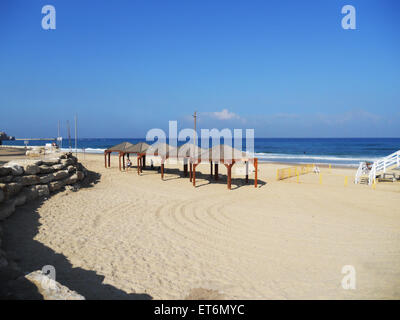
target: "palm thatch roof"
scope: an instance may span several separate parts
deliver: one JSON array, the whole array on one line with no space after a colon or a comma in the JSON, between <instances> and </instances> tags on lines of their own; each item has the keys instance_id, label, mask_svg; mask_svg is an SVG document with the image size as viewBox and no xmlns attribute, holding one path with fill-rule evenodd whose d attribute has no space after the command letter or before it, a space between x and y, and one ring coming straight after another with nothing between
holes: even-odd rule
<instances>
[{"instance_id":1,"label":"palm thatch roof","mask_svg":"<svg viewBox=\"0 0 400 320\"><path fill-rule=\"evenodd\" d=\"M148 149L150 146L150 145L144 142L140 142L136 144L131 146L131 147L126 148L126 151L124 152L131 153L137 153L135 154L145 153Z\"/></svg>"},{"instance_id":2,"label":"palm thatch roof","mask_svg":"<svg viewBox=\"0 0 400 320\"><path fill-rule=\"evenodd\" d=\"M122 142L122 143L115 145L105 150L108 152L126 152L125 150L134 146L132 143L128 142Z\"/></svg>"},{"instance_id":3,"label":"palm thatch roof","mask_svg":"<svg viewBox=\"0 0 400 320\"><path fill-rule=\"evenodd\" d=\"M233 160L240 161L244 161L248 160L249 156L244 152L240 150L224 144L220 144L202 152L200 155L201 160L207 161L208 160L213 161L230 162Z\"/></svg>"},{"instance_id":4,"label":"palm thatch roof","mask_svg":"<svg viewBox=\"0 0 400 320\"><path fill-rule=\"evenodd\" d=\"M178 158L187 158L191 157L193 158L197 157L206 150L192 143L188 142L179 147L178 150Z\"/></svg>"},{"instance_id":5,"label":"palm thatch roof","mask_svg":"<svg viewBox=\"0 0 400 320\"><path fill-rule=\"evenodd\" d=\"M146 155L153 155L160 156L166 158L172 157L176 157L177 153L177 148L166 143L160 142L161 143L156 143L150 146L146 151Z\"/></svg>"}]
</instances>

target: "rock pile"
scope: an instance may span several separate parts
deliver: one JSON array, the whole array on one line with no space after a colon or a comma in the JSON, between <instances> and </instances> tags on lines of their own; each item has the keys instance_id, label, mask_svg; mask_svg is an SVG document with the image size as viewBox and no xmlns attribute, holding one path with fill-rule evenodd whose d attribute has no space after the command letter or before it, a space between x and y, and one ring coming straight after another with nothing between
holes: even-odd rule
<instances>
[{"instance_id":1,"label":"rock pile","mask_svg":"<svg viewBox=\"0 0 400 320\"><path fill-rule=\"evenodd\" d=\"M0 221L5 219L11 215L17 207L37 198L49 196L51 192L54 192L68 186L73 190L79 190L79 181L83 180L87 174L87 170L83 167L71 153L65 153L56 157L42 160L32 160L28 159L16 160L7 163L0 167ZM42 295L44 299L83 299L85 298L54 281L53 286L47 287L42 286L47 277L38 271L24 277L35 284ZM7 260L5 252L0 249L0 274L3 267L4 268L10 267L13 262ZM0 247L1 249L2 228L0 224Z\"/></svg>"},{"instance_id":2,"label":"rock pile","mask_svg":"<svg viewBox=\"0 0 400 320\"><path fill-rule=\"evenodd\" d=\"M15 208L39 197L47 196L52 192L56 191L68 185L73 185L84 179L87 171L83 167L71 153L64 153L57 157L49 159L39 160L16 160L7 163L0 168L0 220L7 218L15 211Z\"/></svg>"}]
</instances>

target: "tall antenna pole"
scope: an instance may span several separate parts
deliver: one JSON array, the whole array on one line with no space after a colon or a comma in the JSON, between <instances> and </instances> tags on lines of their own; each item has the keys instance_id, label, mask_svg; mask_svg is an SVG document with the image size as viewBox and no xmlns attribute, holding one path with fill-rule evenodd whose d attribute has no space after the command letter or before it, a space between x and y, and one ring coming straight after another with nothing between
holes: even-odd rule
<instances>
[{"instance_id":1,"label":"tall antenna pole","mask_svg":"<svg viewBox=\"0 0 400 320\"><path fill-rule=\"evenodd\" d=\"M197 134L196 130L197 114L197 112L195 111L193 116L194 120L194 141L195 145L197 145L197 143L195 143L196 141L196 132Z\"/></svg>"},{"instance_id":2,"label":"tall antenna pole","mask_svg":"<svg viewBox=\"0 0 400 320\"><path fill-rule=\"evenodd\" d=\"M77 115L75 115L75 144L76 158L77 156Z\"/></svg>"}]
</instances>

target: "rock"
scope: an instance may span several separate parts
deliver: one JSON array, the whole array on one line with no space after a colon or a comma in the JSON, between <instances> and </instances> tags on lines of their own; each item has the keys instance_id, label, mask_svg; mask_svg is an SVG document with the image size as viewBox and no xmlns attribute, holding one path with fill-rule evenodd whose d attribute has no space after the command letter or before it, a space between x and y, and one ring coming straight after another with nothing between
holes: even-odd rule
<instances>
[{"instance_id":1,"label":"rock","mask_svg":"<svg viewBox=\"0 0 400 320\"><path fill-rule=\"evenodd\" d=\"M78 175L76 174L74 174L72 175L66 179L64 180L66 185L71 185L77 182L78 180Z\"/></svg>"},{"instance_id":2,"label":"rock","mask_svg":"<svg viewBox=\"0 0 400 320\"><path fill-rule=\"evenodd\" d=\"M54 180L59 180L67 178L69 175L67 170L62 170L64 171L59 171L54 173L53 176L54 174Z\"/></svg>"},{"instance_id":3,"label":"rock","mask_svg":"<svg viewBox=\"0 0 400 320\"><path fill-rule=\"evenodd\" d=\"M0 252L0 268L3 268L8 266L8 262L4 254Z\"/></svg>"},{"instance_id":4,"label":"rock","mask_svg":"<svg viewBox=\"0 0 400 320\"><path fill-rule=\"evenodd\" d=\"M50 166L58 164L60 161L60 159L58 158L50 158L52 159L48 159L42 160L42 164L45 165Z\"/></svg>"},{"instance_id":5,"label":"rock","mask_svg":"<svg viewBox=\"0 0 400 320\"><path fill-rule=\"evenodd\" d=\"M15 201L13 200L9 200L5 202L0 204L0 220L3 220L10 216L15 210Z\"/></svg>"},{"instance_id":6,"label":"rock","mask_svg":"<svg viewBox=\"0 0 400 320\"><path fill-rule=\"evenodd\" d=\"M38 165L33 164L29 164L24 167L25 174L35 175L40 172L40 169Z\"/></svg>"},{"instance_id":7,"label":"rock","mask_svg":"<svg viewBox=\"0 0 400 320\"><path fill-rule=\"evenodd\" d=\"M55 174L51 173L46 175L40 176L40 183L42 184L46 184L54 180L54 175Z\"/></svg>"},{"instance_id":8,"label":"rock","mask_svg":"<svg viewBox=\"0 0 400 320\"><path fill-rule=\"evenodd\" d=\"M74 166L73 165L69 165L67 168L68 173L70 174L75 172L76 170ZM0 180L1 182L1 177Z\"/></svg>"},{"instance_id":9,"label":"rock","mask_svg":"<svg viewBox=\"0 0 400 320\"><path fill-rule=\"evenodd\" d=\"M43 272L38 270L29 274L24 277L32 282L38 289L39 293L42 295L44 300L85 300L85 298L81 295L76 292L71 290L57 282L57 281L52 279L43 273Z\"/></svg>"},{"instance_id":10,"label":"rock","mask_svg":"<svg viewBox=\"0 0 400 320\"><path fill-rule=\"evenodd\" d=\"M0 177L5 176L11 174L12 171L11 168L7 167L0 167Z\"/></svg>"},{"instance_id":11,"label":"rock","mask_svg":"<svg viewBox=\"0 0 400 320\"><path fill-rule=\"evenodd\" d=\"M28 175L24 176L21 176L14 179L17 183L21 183L24 186L32 185L37 184L40 182L40 178L38 176L34 175Z\"/></svg>"},{"instance_id":12,"label":"rock","mask_svg":"<svg viewBox=\"0 0 400 320\"><path fill-rule=\"evenodd\" d=\"M21 195L22 194L26 196L26 201L31 201L39 197L37 189L36 191L36 186L29 186L31 187L26 187L21 191Z\"/></svg>"},{"instance_id":13,"label":"rock","mask_svg":"<svg viewBox=\"0 0 400 320\"><path fill-rule=\"evenodd\" d=\"M3 202L4 198L5 200L5 195L2 189L0 189L0 203Z\"/></svg>"},{"instance_id":14,"label":"rock","mask_svg":"<svg viewBox=\"0 0 400 320\"><path fill-rule=\"evenodd\" d=\"M51 173L55 171L53 167L52 166L42 165L40 167L39 165L40 173Z\"/></svg>"},{"instance_id":15,"label":"rock","mask_svg":"<svg viewBox=\"0 0 400 320\"><path fill-rule=\"evenodd\" d=\"M12 169L11 170L11 174L15 176L18 176L23 174L24 172L24 170L22 166L16 163L12 162L9 162L5 164L4 167Z\"/></svg>"},{"instance_id":16,"label":"rock","mask_svg":"<svg viewBox=\"0 0 400 320\"><path fill-rule=\"evenodd\" d=\"M4 176L0 177L0 183L7 183L12 181L14 177L15 176L9 175L8 176Z\"/></svg>"},{"instance_id":17,"label":"rock","mask_svg":"<svg viewBox=\"0 0 400 320\"><path fill-rule=\"evenodd\" d=\"M65 186L65 182L62 180L58 180L60 181L54 181L49 183L49 188L50 192L53 192L58 190Z\"/></svg>"},{"instance_id":18,"label":"rock","mask_svg":"<svg viewBox=\"0 0 400 320\"><path fill-rule=\"evenodd\" d=\"M20 206L25 204L27 200L27 196L26 194L21 192L21 193L18 194L14 199L15 206Z\"/></svg>"},{"instance_id":19,"label":"rock","mask_svg":"<svg viewBox=\"0 0 400 320\"><path fill-rule=\"evenodd\" d=\"M48 196L49 194L49 189L48 185L37 185L35 186L36 188L37 193L38 191L38 196L40 197L44 196Z\"/></svg>"},{"instance_id":20,"label":"rock","mask_svg":"<svg viewBox=\"0 0 400 320\"><path fill-rule=\"evenodd\" d=\"M53 165L52 168L56 171L64 169L65 166L62 164L55 164L57 165Z\"/></svg>"},{"instance_id":21,"label":"rock","mask_svg":"<svg viewBox=\"0 0 400 320\"><path fill-rule=\"evenodd\" d=\"M79 181L83 180L85 177L85 176L84 172L80 171L77 171L76 173Z\"/></svg>"},{"instance_id":22,"label":"rock","mask_svg":"<svg viewBox=\"0 0 400 320\"><path fill-rule=\"evenodd\" d=\"M70 159L63 159L60 161L62 165L64 165L66 167L70 165L74 164L74 163L73 159L69 158Z\"/></svg>"},{"instance_id":23,"label":"rock","mask_svg":"<svg viewBox=\"0 0 400 320\"><path fill-rule=\"evenodd\" d=\"M6 199L10 199L10 198L18 193L19 193L23 186L23 184L19 182L12 182L7 184L6 183L5 193Z\"/></svg>"}]
</instances>

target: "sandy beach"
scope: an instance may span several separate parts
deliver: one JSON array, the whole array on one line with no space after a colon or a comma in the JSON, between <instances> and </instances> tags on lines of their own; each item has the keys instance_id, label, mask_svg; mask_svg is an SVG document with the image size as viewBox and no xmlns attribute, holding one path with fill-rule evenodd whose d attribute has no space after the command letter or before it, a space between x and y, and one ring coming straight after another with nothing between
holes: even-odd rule
<instances>
[{"instance_id":1,"label":"sandy beach","mask_svg":"<svg viewBox=\"0 0 400 320\"><path fill-rule=\"evenodd\" d=\"M355 169L322 168L322 185L317 174L311 173L282 181L276 181L276 169L285 165L261 164L259 168L259 187L254 188L252 175L247 186L243 178L234 176L231 191L227 190L225 172L220 165L221 180L217 182L209 180L209 166L200 164L196 189L182 175L177 165L167 165L165 180L161 181L158 170L144 170L140 177L134 168L128 172L118 171L118 156L112 156L111 168L105 169L103 155L79 155L79 160L92 172L93 184L76 192L62 191L45 200L22 206L14 215L4 222L4 248L18 263L25 272L37 270L48 264L56 266L58 281L88 298L169 299L203 298L234 299L400 299L400 249L399 183L380 183L374 191L370 186L352 184ZM343 265L353 265L356 271L356 290L346 290L341 287ZM344 178L347 174L350 182L344 187Z\"/></svg>"}]
</instances>

